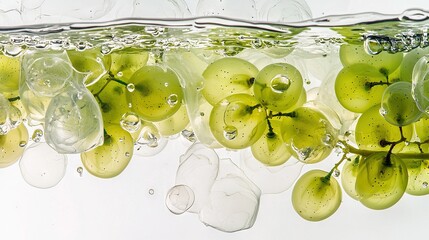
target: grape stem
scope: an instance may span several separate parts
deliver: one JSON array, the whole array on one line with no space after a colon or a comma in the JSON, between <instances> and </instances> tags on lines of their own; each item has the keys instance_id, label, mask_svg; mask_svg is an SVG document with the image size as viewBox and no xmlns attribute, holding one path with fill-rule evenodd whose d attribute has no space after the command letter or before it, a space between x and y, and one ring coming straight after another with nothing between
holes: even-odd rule
<instances>
[{"instance_id":1,"label":"grape stem","mask_svg":"<svg viewBox=\"0 0 429 240\"><path fill-rule=\"evenodd\" d=\"M339 168L338 167L342 164L343 161L347 159L347 153L344 153L342 157L334 166L330 171L325 177L324 177L328 182L330 178L335 170Z\"/></svg>"},{"instance_id":2,"label":"grape stem","mask_svg":"<svg viewBox=\"0 0 429 240\"><path fill-rule=\"evenodd\" d=\"M15 96L17 97L9 98L8 99L9 102L13 102L21 99L20 98L19 96Z\"/></svg>"},{"instance_id":3,"label":"grape stem","mask_svg":"<svg viewBox=\"0 0 429 240\"><path fill-rule=\"evenodd\" d=\"M122 85L126 86L129 84L117 78L110 72L108 73L109 75L109 80L116 82Z\"/></svg>"},{"instance_id":4,"label":"grape stem","mask_svg":"<svg viewBox=\"0 0 429 240\"><path fill-rule=\"evenodd\" d=\"M366 90L370 90L372 87L380 85L389 85L392 83L386 82L381 81L379 82L366 82L365 84L365 88Z\"/></svg>"},{"instance_id":5,"label":"grape stem","mask_svg":"<svg viewBox=\"0 0 429 240\"><path fill-rule=\"evenodd\" d=\"M296 112L282 113L271 114L273 113L270 110L269 118L276 117L289 117L293 118L296 117Z\"/></svg>"}]
</instances>

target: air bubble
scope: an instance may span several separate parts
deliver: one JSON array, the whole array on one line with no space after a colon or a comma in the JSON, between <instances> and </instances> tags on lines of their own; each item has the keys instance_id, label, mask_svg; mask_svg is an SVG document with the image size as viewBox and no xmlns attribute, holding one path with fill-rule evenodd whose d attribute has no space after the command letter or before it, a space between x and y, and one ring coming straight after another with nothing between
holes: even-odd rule
<instances>
[{"instance_id":1,"label":"air bubble","mask_svg":"<svg viewBox=\"0 0 429 240\"><path fill-rule=\"evenodd\" d=\"M123 129L131 133L137 132L141 127L141 122L140 118L136 113L132 112L126 112L122 117L120 121L120 124Z\"/></svg>"},{"instance_id":2,"label":"air bubble","mask_svg":"<svg viewBox=\"0 0 429 240\"><path fill-rule=\"evenodd\" d=\"M43 136L43 130L39 129L36 129L33 133L31 138L34 142L38 143L36 142L40 142L40 141Z\"/></svg>"},{"instance_id":3,"label":"air bubble","mask_svg":"<svg viewBox=\"0 0 429 240\"><path fill-rule=\"evenodd\" d=\"M376 55L383 51L383 46L377 38L373 37L369 36L371 37L366 38L364 44L364 48L367 53L371 55Z\"/></svg>"},{"instance_id":4,"label":"air bubble","mask_svg":"<svg viewBox=\"0 0 429 240\"><path fill-rule=\"evenodd\" d=\"M290 79L286 76L280 74L278 75L277 75L271 80L270 85L271 88L274 92L281 93L285 92L290 87L291 83Z\"/></svg>"},{"instance_id":5,"label":"air bubble","mask_svg":"<svg viewBox=\"0 0 429 240\"><path fill-rule=\"evenodd\" d=\"M125 156L128 157L132 156L131 155L129 152L125 152Z\"/></svg>"},{"instance_id":6,"label":"air bubble","mask_svg":"<svg viewBox=\"0 0 429 240\"><path fill-rule=\"evenodd\" d=\"M185 185L176 185L168 191L166 198L166 202L165 202L168 209L173 213L177 215L182 214L188 210L193 204L195 200L195 198L193 190L189 187Z\"/></svg>"},{"instance_id":7,"label":"air bubble","mask_svg":"<svg viewBox=\"0 0 429 240\"><path fill-rule=\"evenodd\" d=\"M25 141L20 141L19 144L20 147L25 147L27 144L27 142Z\"/></svg>"},{"instance_id":8,"label":"air bubble","mask_svg":"<svg viewBox=\"0 0 429 240\"><path fill-rule=\"evenodd\" d=\"M186 129L182 131L181 134L184 138L191 142L195 142L196 141L196 137L194 132L192 131L186 130Z\"/></svg>"},{"instance_id":9,"label":"air bubble","mask_svg":"<svg viewBox=\"0 0 429 240\"><path fill-rule=\"evenodd\" d=\"M175 106L178 102L178 96L176 94L172 94L168 97L167 102L171 107Z\"/></svg>"},{"instance_id":10,"label":"air bubble","mask_svg":"<svg viewBox=\"0 0 429 240\"><path fill-rule=\"evenodd\" d=\"M126 87L129 92L134 92L135 88L135 85L131 83L129 83Z\"/></svg>"},{"instance_id":11,"label":"air bubble","mask_svg":"<svg viewBox=\"0 0 429 240\"><path fill-rule=\"evenodd\" d=\"M77 169L77 173L78 173L81 178L83 173L83 168L82 167L78 167Z\"/></svg>"},{"instance_id":12,"label":"air bubble","mask_svg":"<svg viewBox=\"0 0 429 240\"><path fill-rule=\"evenodd\" d=\"M334 177L339 177L340 175L340 171L337 169L335 169L333 173Z\"/></svg>"},{"instance_id":13,"label":"air bubble","mask_svg":"<svg viewBox=\"0 0 429 240\"><path fill-rule=\"evenodd\" d=\"M149 189L148 193L151 195L154 195L155 192L154 189Z\"/></svg>"},{"instance_id":14,"label":"air bubble","mask_svg":"<svg viewBox=\"0 0 429 240\"><path fill-rule=\"evenodd\" d=\"M225 139L230 140L231 140L235 139L238 133L238 131L236 127L232 126L226 126L224 129L224 135Z\"/></svg>"},{"instance_id":15,"label":"air bubble","mask_svg":"<svg viewBox=\"0 0 429 240\"><path fill-rule=\"evenodd\" d=\"M428 188L428 184L429 186L428 182L423 182L422 185L423 188Z\"/></svg>"}]
</instances>

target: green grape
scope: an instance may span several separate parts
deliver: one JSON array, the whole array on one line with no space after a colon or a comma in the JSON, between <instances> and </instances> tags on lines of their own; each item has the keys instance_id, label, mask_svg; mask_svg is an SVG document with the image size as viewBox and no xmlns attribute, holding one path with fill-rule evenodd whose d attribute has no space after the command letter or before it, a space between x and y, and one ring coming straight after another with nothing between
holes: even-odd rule
<instances>
[{"instance_id":1,"label":"green grape","mask_svg":"<svg viewBox=\"0 0 429 240\"><path fill-rule=\"evenodd\" d=\"M429 152L429 127L428 129L429 123L429 117L427 116L423 116L420 120L414 123L414 126L415 132L421 144L420 147L425 153Z\"/></svg>"},{"instance_id":2,"label":"green grape","mask_svg":"<svg viewBox=\"0 0 429 240\"><path fill-rule=\"evenodd\" d=\"M326 158L331 152L336 142L337 136L337 132L326 117L320 112L312 108L303 106L298 108L282 120L282 136L284 141L291 147L293 155L299 160L305 163L314 163L319 162Z\"/></svg>"},{"instance_id":3,"label":"green grape","mask_svg":"<svg viewBox=\"0 0 429 240\"><path fill-rule=\"evenodd\" d=\"M4 95L7 98L15 97L18 95L21 64L18 58L14 58L3 55L0 55L0 93Z\"/></svg>"},{"instance_id":4,"label":"green grape","mask_svg":"<svg viewBox=\"0 0 429 240\"><path fill-rule=\"evenodd\" d=\"M390 146L389 144L384 144L387 142L395 142L401 139L401 135L400 128L387 122L384 118L380 113L380 105L375 105L360 116L356 125L355 132L356 142L360 149L368 150L381 151L385 151L389 150ZM411 139L413 133L413 129L411 125L402 127L403 136L407 139ZM393 152L398 152L404 147L404 143L398 143L393 150Z\"/></svg>"},{"instance_id":5,"label":"green grape","mask_svg":"<svg viewBox=\"0 0 429 240\"><path fill-rule=\"evenodd\" d=\"M335 83L335 92L338 100L344 108L352 112L361 113L365 111L376 104L380 103L384 91L387 87L387 78L373 67L366 64L352 64L354 65L347 66L342 69L337 76Z\"/></svg>"},{"instance_id":6,"label":"green grape","mask_svg":"<svg viewBox=\"0 0 429 240\"><path fill-rule=\"evenodd\" d=\"M413 69L412 80L412 94L417 106L422 112L429 113L429 73L429 56L424 56L418 60Z\"/></svg>"},{"instance_id":7,"label":"green grape","mask_svg":"<svg viewBox=\"0 0 429 240\"><path fill-rule=\"evenodd\" d=\"M385 90L382 98L380 112L388 123L398 126L404 126L412 123L416 121L421 117L422 113L418 108L413 98L412 99L411 89L412 87L410 82L396 82L391 85L387 88Z\"/></svg>"},{"instance_id":8,"label":"green grape","mask_svg":"<svg viewBox=\"0 0 429 240\"><path fill-rule=\"evenodd\" d=\"M23 154L28 141L29 137L27 129L24 124L20 124L18 127L11 130L5 135L0 135L0 168L4 168L11 165L20 159Z\"/></svg>"},{"instance_id":9,"label":"green grape","mask_svg":"<svg viewBox=\"0 0 429 240\"><path fill-rule=\"evenodd\" d=\"M419 59L428 54L429 54L429 48L416 48L409 52L405 54L405 55L400 67L400 77L401 81L405 81L410 82L412 81L412 75L415 64L417 63Z\"/></svg>"},{"instance_id":10,"label":"green grape","mask_svg":"<svg viewBox=\"0 0 429 240\"><path fill-rule=\"evenodd\" d=\"M266 113L257 100L253 96L245 94L235 94L224 99L214 106L210 114L209 125L212 132L217 141L225 147L232 149L242 149L250 146L256 142L262 135L267 125L266 122Z\"/></svg>"},{"instance_id":11,"label":"green grape","mask_svg":"<svg viewBox=\"0 0 429 240\"><path fill-rule=\"evenodd\" d=\"M408 176L406 166L400 158L394 154L389 154L385 152L381 152L377 153L374 153L363 159L360 165L356 180L356 191L360 198L360 202L367 207L376 210L389 208L398 202L403 195L407 186Z\"/></svg>"},{"instance_id":12,"label":"green grape","mask_svg":"<svg viewBox=\"0 0 429 240\"><path fill-rule=\"evenodd\" d=\"M299 178L293 189L292 196L292 203L295 210L302 218L311 221L320 221L327 218L337 211L342 201L342 192L340 186L335 178L328 176L327 172L320 170L310 170Z\"/></svg>"},{"instance_id":13,"label":"green grape","mask_svg":"<svg viewBox=\"0 0 429 240\"><path fill-rule=\"evenodd\" d=\"M78 71L87 74L85 78L84 77L84 82L85 86L89 86L93 84L99 80L102 76L108 72L111 65L111 59L110 55L103 55L99 49L94 48L94 49L87 50L83 52L79 51L72 50L66 51L69 57L73 67Z\"/></svg>"},{"instance_id":14,"label":"green grape","mask_svg":"<svg viewBox=\"0 0 429 240\"><path fill-rule=\"evenodd\" d=\"M429 194L429 160L406 160L405 163L407 167L408 175L408 182L407 186L406 191L408 194L418 196L425 195Z\"/></svg>"},{"instance_id":15,"label":"green grape","mask_svg":"<svg viewBox=\"0 0 429 240\"><path fill-rule=\"evenodd\" d=\"M361 63L367 64L372 66L379 72L386 76L395 71L399 67L401 63L403 58L403 54L399 53L391 54L386 52L382 52L376 55L371 55L366 52L363 45L342 44L340 48L340 52L339 53L341 62L345 66L349 66L354 64Z\"/></svg>"},{"instance_id":16,"label":"green grape","mask_svg":"<svg viewBox=\"0 0 429 240\"><path fill-rule=\"evenodd\" d=\"M128 81L135 72L141 68L146 65L149 56L148 52L136 49L123 49L125 50L116 51L111 54L111 64L110 71L114 76L123 80Z\"/></svg>"},{"instance_id":17,"label":"green grape","mask_svg":"<svg viewBox=\"0 0 429 240\"><path fill-rule=\"evenodd\" d=\"M272 127L272 132L269 131L269 128L267 128L261 138L254 143L251 147L252 155L258 160L264 164L268 166L277 166L283 164L292 156L287 145L282 139L281 134L281 121L276 119L271 119L270 123Z\"/></svg>"},{"instance_id":18,"label":"green grape","mask_svg":"<svg viewBox=\"0 0 429 240\"><path fill-rule=\"evenodd\" d=\"M103 118L103 122L106 123L119 124L124 114L130 111L127 100L126 95L126 87L112 80L109 75L105 75L97 82L89 87L88 88L95 97L100 106L101 111Z\"/></svg>"},{"instance_id":19,"label":"green grape","mask_svg":"<svg viewBox=\"0 0 429 240\"><path fill-rule=\"evenodd\" d=\"M154 122L155 125L159 132L162 136L171 136L175 134L179 133L187 127L189 123L189 119L186 106L187 105L183 104L182 105L177 112L168 118L163 120L159 122Z\"/></svg>"},{"instance_id":20,"label":"green grape","mask_svg":"<svg viewBox=\"0 0 429 240\"><path fill-rule=\"evenodd\" d=\"M351 197L356 200L359 200L359 196L356 191L355 188L356 178L358 173L359 167L359 165L361 161L360 156L354 156L348 161L346 161L341 172L341 181L344 191Z\"/></svg>"},{"instance_id":21,"label":"green grape","mask_svg":"<svg viewBox=\"0 0 429 240\"><path fill-rule=\"evenodd\" d=\"M247 94L251 94L251 88L253 85L255 77L258 73L258 69L252 64L245 60L232 57L226 57L218 60L210 64L203 73L204 81L204 86L202 90L202 93L205 99L213 106L226 97L231 95L240 93Z\"/></svg>"},{"instance_id":22,"label":"green grape","mask_svg":"<svg viewBox=\"0 0 429 240\"><path fill-rule=\"evenodd\" d=\"M111 124L109 125L105 125L105 133L103 145L97 147L87 152L81 153L81 160L86 170L95 176L102 178L111 178L120 174L127 166L133 155L134 143L130 134L118 125Z\"/></svg>"},{"instance_id":23,"label":"green grape","mask_svg":"<svg viewBox=\"0 0 429 240\"><path fill-rule=\"evenodd\" d=\"M132 104L132 110L136 113L140 115L143 120L150 121L160 121L166 119L171 116L176 112L177 112L182 104L183 96L183 92L177 75L170 69L165 70L158 66L144 66L134 73L130 80L126 94L128 102Z\"/></svg>"},{"instance_id":24,"label":"green grape","mask_svg":"<svg viewBox=\"0 0 429 240\"><path fill-rule=\"evenodd\" d=\"M273 111L284 111L294 106L300 97L303 86L303 80L299 71L292 65L285 63L275 63L277 64L272 64L265 67L259 72L255 79L254 88L253 87L255 98L263 105Z\"/></svg>"}]
</instances>

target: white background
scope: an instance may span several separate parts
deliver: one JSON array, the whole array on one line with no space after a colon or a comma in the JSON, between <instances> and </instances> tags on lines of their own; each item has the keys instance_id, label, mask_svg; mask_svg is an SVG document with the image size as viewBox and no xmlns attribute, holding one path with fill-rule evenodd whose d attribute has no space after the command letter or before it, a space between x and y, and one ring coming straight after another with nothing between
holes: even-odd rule
<instances>
[{"instance_id":1,"label":"white background","mask_svg":"<svg viewBox=\"0 0 429 240\"><path fill-rule=\"evenodd\" d=\"M175 145L169 144L164 152L152 158L134 158L128 167L120 176L108 180L96 178L85 172L81 178L75 169L82 165L76 156L70 158L67 173L63 180L54 188L42 190L31 187L22 178L17 164L5 169L0 169L0 239L143 239L147 240L170 239L187 239L191 240L214 239L276 240L281 239L406 239L427 236L428 197L417 197L405 196L396 206L384 211L376 211L367 209L344 194L342 204L337 213L325 221L314 223L303 220L291 208L290 191L276 195L263 195L257 220L253 228L239 232L227 234L204 226L195 214L172 215L164 205L165 192L174 184L174 178L178 163L178 155L184 153L185 148L179 143ZM374 10L389 13L398 13L405 9L404 1L338 1L308 0L308 3L315 17L336 13L358 12L364 10ZM333 160L317 167L327 170L332 166ZM421 6L418 2L407 1L407 7ZM195 9L196 1L189 0L189 9ZM154 195L149 194L150 189L154 189Z\"/></svg>"}]
</instances>

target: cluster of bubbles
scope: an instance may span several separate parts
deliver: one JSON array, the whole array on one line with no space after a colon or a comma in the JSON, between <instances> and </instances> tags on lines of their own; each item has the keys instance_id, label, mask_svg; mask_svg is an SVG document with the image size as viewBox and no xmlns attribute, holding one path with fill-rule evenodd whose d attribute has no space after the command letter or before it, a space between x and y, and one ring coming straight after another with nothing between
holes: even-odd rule
<instances>
[{"instance_id":1,"label":"cluster of bubbles","mask_svg":"<svg viewBox=\"0 0 429 240\"><path fill-rule=\"evenodd\" d=\"M72 22L81 21L103 21L121 18L131 17L146 18L185 18L193 16L219 16L251 20L256 20L286 22L293 22L310 19L312 13L304 0L283 0L265 1L245 0L200 0L193 15L184 0L127 0L123 1L103 0L96 0L86 1L82 0L70 1L63 0L59 1L55 0L19 0L17 1L11 1L6 4L2 4L0 11L0 17L6 25L45 23Z\"/></svg>"}]
</instances>

